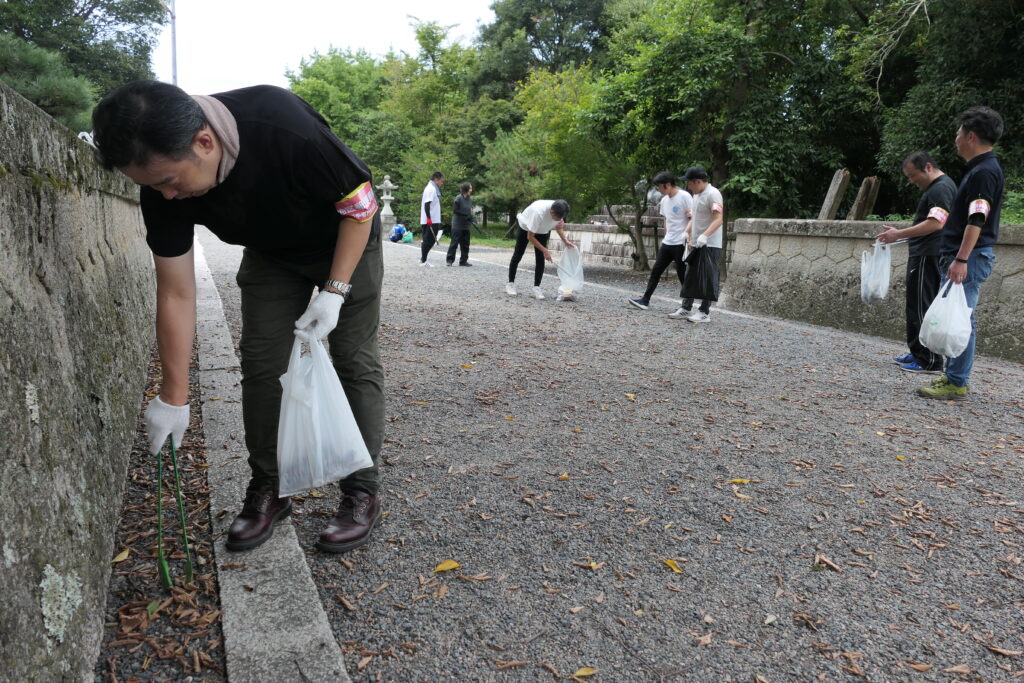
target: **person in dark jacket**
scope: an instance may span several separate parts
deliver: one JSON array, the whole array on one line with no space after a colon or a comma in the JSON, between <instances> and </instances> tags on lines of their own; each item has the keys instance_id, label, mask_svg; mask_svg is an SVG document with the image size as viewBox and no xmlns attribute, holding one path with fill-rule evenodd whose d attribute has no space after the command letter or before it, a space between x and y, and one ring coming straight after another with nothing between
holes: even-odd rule
<instances>
[{"instance_id":1,"label":"person in dark jacket","mask_svg":"<svg viewBox=\"0 0 1024 683\"><path fill-rule=\"evenodd\" d=\"M471 266L468 260L469 246L471 234L471 227L474 221L473 216L473 206L471 198L473 188L470 182L463 182L460 186L460 193L454 200L452 219L452 232L450 245L447 252L447 266L454 265L457 247L460 251L459 266Z\"/></svg>"}]
</instances>

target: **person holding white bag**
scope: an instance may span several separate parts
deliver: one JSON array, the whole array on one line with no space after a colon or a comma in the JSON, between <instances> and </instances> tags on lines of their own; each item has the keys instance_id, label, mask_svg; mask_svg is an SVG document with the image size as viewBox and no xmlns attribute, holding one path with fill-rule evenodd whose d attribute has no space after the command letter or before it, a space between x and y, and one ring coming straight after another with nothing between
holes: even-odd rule
<instances>
[{"instance_id":1,"label":"person holding white bag","mask_svg":"<svg viewBox=\"0 0 1024 683\"><path fill-rule=\"evenodd\" d=\"M911 227L899 229L885 224L883 231L874 238L885 245L909 237L906 271L906 336L909 353L893 359L904 370L910 372L940 372L943 368L943 357L924 346L919 339L922 320L927 309L938 293L941 276L939 247L942 229L949 215L957 189L952 179L938 168L928 151L917 151L906 157L901 168L907 180L922 191Z\"/></svg>"},{"instance_id":2,"label":"person holding white bag","mask_svg":"<svg viewBox=\"0 0 1024 683\"><path fill-rule=\"evenodd\" d=\"M968 109L959 115L955 143L958 155L967 162L967 170L959 185L950 215L942 231L940 250L944 275L940 290L945 288L946 280L963 285L967 306L971 311L971 333L966 349L956 357L946 359L945 373L928 385L917 390L921 397L949 400L965 399L969 392L968 383L974 360L976 333L975 315L981 286L991 274L995 260L993 248L998 239L1004 183L1003 172L993 148L1003 134L1004 124L999 113L988 107L980 106Z\"/></svg>"},{"instance_id":3,"label":"person holding white bag","mask_svg":"<svg viewBox=\"0 0 1024 683\"><path fill-rule=\"evenodd\" d=\"M195 333L194 225L201 224L227 242L246 246L236 279L241 291L242 330L240 343L243 421L252 474L241 510L230 526L225 543L230 551L257 548L272 536L274 524L291 514L291 498L280 496L277 446L282 384L297 331L311 340L329 339L331 358L373 463L341 479L341 505L316 544L322 549L339 553L365 543L381 515L377 458L383 442L384 416L383 372L378 349L380 294L383 270L380 219L369 168L335 136L324 119L301 98L279 87L257 86L194 98L175 86L155 81L134 81L108 94L93 111L94 137L105 168L119 170L139 184L146 238L154 256L157 287L157 335L163 374L160 392L146 409L145 422L153 454L170 434L178 444L189 422L188 375Z\"/></svg>"}]
</instances>

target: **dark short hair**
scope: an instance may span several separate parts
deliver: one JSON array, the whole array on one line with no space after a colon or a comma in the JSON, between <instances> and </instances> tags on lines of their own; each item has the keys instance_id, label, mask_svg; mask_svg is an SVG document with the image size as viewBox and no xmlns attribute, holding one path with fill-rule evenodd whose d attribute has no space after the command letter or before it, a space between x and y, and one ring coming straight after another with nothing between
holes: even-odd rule
<instances>
[{"instance_id":1,"label":"dark short hair","mask_svg":"<svg viewBox=\"0 0 1024 683\"><path fill-rule=\"evenodd\" d=\"M667 171L663 171L654 176L652 183L655 185L669 184L675 186L676 184L676 177L671 173Z\"/></svg>"},{"instance_id":2,"label":"dark short hair","mask_svg":"<svg viewBox=\"0 0 1024 683\"><path fill-rule=\"evenodd\" d=\"M978 138L988 144L993 145L1001 138L1004 131L1004 123L1000 114L993 109L983 106L970 107L957 117L958 126L969 132L974 132Z\"/></svg>"},{"instance_id":3,"label":"dark short hair","mask_svg":"<svg viewBox=\"0 0 1024 683\"><path fill-rule=\"evenodd\" d=\"M709 177L707 171L701 166L693 166L688 168L682 179L686 182L694 180L698 180L707 181Z\"/></svg>"},{"instance_id":4,"label":"dark short hair","mask_svg":"<svg viewBox=\"0 0 1024 683\"><path fill-rule=\"evenodd\" d=\"M207 125L207 120L197 102L177 86L152 80L138 80L121 86L106 96L92 112L93 136L103 164L108 170L132 165L145 166L155 154L177 161L193 155L192 145L195 135Z\"/></svg>"},{"instance_id":5,"label":"dark short hair","mask_svg":"<svg viewBox=\"0 0 1024 683\"><path fill-rule=\"evenodd\" d=\"M550 210L560 219L564 219L568 214L570 210L570 207L567 201L560 199L553 201L553 203Z\"/></svg>"},{"instance_id":6,"label":"dark short hair","mask_svg":"<svg viewBox=\"0 0 1024 683\"><path fill-rule=\"evenodd\" d=\"M472 187L471 183L467 181L460 184L460 191L463 195L464 194L469 191Z\"/></svg>"},{"instance_id":7,"label":"dark short hair","mask_svg":"<svg viewBox=\"0 0 1024 683\"><path fill-rule=\"evenodd\" d=\"M936 163L932 157L927 151L920 150L912 153L905 158L902 163L900 168L902 169L908 166L912 166L920 171L924 171L927 164L931 164L937 167Z\"/></svg>"},{"instance_id":8,"label":"dark short hair","mask_svg":"<svg viewBox=\"0 0 1024 683\"><path fill-rule=\"evenodd\" d=\"M436 180L444 178L444 174L443 173L439 171L435 171L431 176L431 180Z\"/></svg>"}]
</instances>

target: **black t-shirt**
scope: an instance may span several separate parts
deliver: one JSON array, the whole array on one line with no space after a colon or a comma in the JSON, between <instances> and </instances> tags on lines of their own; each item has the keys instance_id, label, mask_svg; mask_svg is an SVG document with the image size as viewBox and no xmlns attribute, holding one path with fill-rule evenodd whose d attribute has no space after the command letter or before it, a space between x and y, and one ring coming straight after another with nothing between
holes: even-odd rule
<instances>
[{"instance_id":1,"label":"black t-shirt","mask_svg":"<svg viewBox=\"0 0 1024 683\"><path fill-rule=\"evenodd\" d=\"M967 164L967 171L960 183L954 202L950 217L942 231L941 251L942 255L953 255L959 251L970 214L981 212L987 215L980 234L974 248L993 246L998 239L1002 199L1004 188L1004 178L1002 169L994 152L987 152L971 159Z\"/></svg>"},{"instance_id":2,"label":"black t-shirt","mask_svg":"<svg viewBox=\"0 0 1024 683\"><path fill-rule=\"evenodd\" d=\"M236 163L224 181L201 196L182 200L166 200L157 190L142 188L141 201L149 246L157 256L173 257L186 253L193 245L195 223L205 225L224 242L242 245L294 263L311 263L332 258L341 218L334 205L364 183L372 180L368 167L336 137L322 117L304 101L288 91L274 86L256 86L215 94L235 118L239 136L239 152ZM379 217L373 217L373 234L379 233Z\"/></svg>"},{"instance_id":3,"label":"black t-shirt","mask_svg":"<svg viewBox=\"0 0 1024 683\"><path fill-rule=\"evenodd\" d=\"M943 174L929 185L922 194L916 209L913 224L917 225L930 217L936 218L944 225L948 219L957 189L956 185L948 175ZM929 234L909 239L909 256L938 256L942 231L941 229Z\"/></svg>"}]
</instances>

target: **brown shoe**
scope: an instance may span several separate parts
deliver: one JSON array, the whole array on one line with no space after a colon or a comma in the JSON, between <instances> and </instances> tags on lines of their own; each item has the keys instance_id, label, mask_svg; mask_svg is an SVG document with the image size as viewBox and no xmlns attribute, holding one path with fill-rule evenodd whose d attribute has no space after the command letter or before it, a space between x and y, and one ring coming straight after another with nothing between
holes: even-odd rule
<instances>
[{"instance_id":1,"label":"brown shoe","mask_svg":"<svg viewBox=\"0 0 1024 683\"><path fill-rule=\"evenodd\" d=\"M242 510L230 526L226 543L227 549L233 551L249 550L258 547L272 536L274 524L290 515L292 508L290 497L278 498L278 486L269 483L257 484L250 482Z\"/></svg>"},{"instance_id":2,"label":"brown shoe","mask_svg":"<svg viewBox=\"0 0 1024 683\"><path fill-rule=\"evenodd\" d=\"M379 497L357 490L342 493L341 504L336 514L321 533L315 545L321 550L334 553L343 553L365 544L369 539L374 528L381 516L381 506Z\"/></svg>"}]
</instances>

